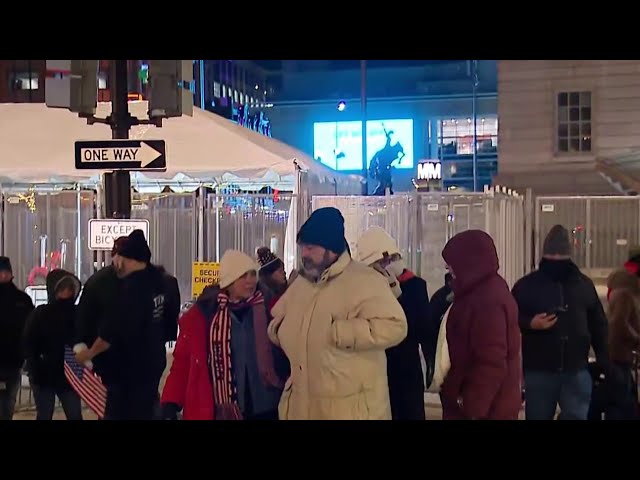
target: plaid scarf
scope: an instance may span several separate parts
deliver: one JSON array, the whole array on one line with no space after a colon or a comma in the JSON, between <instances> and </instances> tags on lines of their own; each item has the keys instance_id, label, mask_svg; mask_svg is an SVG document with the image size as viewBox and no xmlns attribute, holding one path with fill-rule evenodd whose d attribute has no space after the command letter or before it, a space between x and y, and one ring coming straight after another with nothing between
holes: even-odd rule
<instances>
[{"instance_id":1,"label":"plaid scarf","mask_svg":"<svg viewBox=\"0 0 640 480\"><path fill-rule=\"evenodd\" d=\"M233 370L231 350L231 317L229 309L240 310L249 306L253 311L253 319L256 344L258 368L264 383L275 387L279 386L280 381L275 373L272 346L267 335L267 318L263 295L259 290L253 296L241 303L231 304L228 295L222 291L218 295L218 307L209 332L211 351L211 369L213 376L213 387L215 410L215 418L221 420L242 420L242 412L238 403L237 386L233 377Z\"/></svg>"}]
</instances>

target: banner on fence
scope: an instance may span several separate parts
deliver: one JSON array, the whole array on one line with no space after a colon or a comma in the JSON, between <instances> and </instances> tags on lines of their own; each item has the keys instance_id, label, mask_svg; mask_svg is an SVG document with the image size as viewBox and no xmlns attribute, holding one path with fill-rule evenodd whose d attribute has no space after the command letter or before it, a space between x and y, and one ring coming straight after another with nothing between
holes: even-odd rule
<instances>
[{"instance_id":1,"label":"banner on fence","mask_svg":"<svg viewBox=\"0 0 640 480\"><path fill-rule=\"evenodd\" d=\"M217 284L219 280L219 263L211 262L193 262L192 267L192 297L196 298L201 295L204 289L208 286Z\"/></svg>"}]
</instances>

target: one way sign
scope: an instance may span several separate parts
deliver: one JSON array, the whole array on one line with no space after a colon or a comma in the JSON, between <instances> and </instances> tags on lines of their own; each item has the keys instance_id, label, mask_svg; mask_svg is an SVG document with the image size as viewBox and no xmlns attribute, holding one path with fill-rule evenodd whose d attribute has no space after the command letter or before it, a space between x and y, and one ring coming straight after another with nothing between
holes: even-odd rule
<instances>
[{"instance_id":1,"label":"one way sign","mask_svg":"<svg viewBox=\"0 0 640 480\"><path fill-rule=\"evenodd\" d=\"M165 140L106 140L104 141L75 141L75 163L76 169L152 171L166 171Z\"/></svg>"}]
</instances>

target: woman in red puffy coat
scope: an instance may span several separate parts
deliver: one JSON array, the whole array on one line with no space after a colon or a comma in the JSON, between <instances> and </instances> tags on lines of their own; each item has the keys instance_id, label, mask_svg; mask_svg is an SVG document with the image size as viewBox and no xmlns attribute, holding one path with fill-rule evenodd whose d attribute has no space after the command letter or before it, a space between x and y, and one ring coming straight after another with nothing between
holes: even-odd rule
<instances>
[{"instance_id":1,"label":"woman in red puffy coat","mask_svg":"<svg viewBox=\"0 0 640 480\"><path fill-rule=\"evenodd\" d=\"M179 323L180 332L173 355L173 363L163 390L161 401L163 418L173 420L181 409L185 420L206 420L277 419L277 408L285 379L279 376L275 348L267 337L268 316L263 295L257 287L257 273L258 267L253 259L239 251L227 251L221 260L219 287L210 287L206 289L191 309L183 315Z\"/></svg>"},{"instance_id":2,"label":"woman in red puffy coat","mask_svg":"<svg viewBox=\"0 0 640 480\"><path fill-rule=\"evenodd\" d=\"M518 308L506 282L498 273L499 267L496 249L491 237L484 232L471 230L456 235L447 243L442 254L453 276L454 301L448 316L446 333L451 365L441 388L443 419L517 420L522 403L521 335L518 320Z\"/></svg>"}]
</instances>

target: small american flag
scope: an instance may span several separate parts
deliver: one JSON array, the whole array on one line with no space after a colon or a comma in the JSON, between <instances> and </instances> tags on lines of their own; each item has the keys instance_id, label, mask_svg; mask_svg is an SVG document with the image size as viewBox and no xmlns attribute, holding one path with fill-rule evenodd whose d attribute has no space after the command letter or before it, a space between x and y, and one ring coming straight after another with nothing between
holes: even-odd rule
<instances>
[{"instance_id":1,"label":"small american flag","mask_svg":"<svg viewBox=\"0 0 640 480\"><path fill-rule=\"evenodd\" d=\"M69 347L65 346L64 368L65 376L72 387L80 397L96 414L100 419L104 418L105 413L107 392L106 388L102 383L99 377L93 373L90 369L77 362L74 351Z\"/></svg>"}]
</instances>

